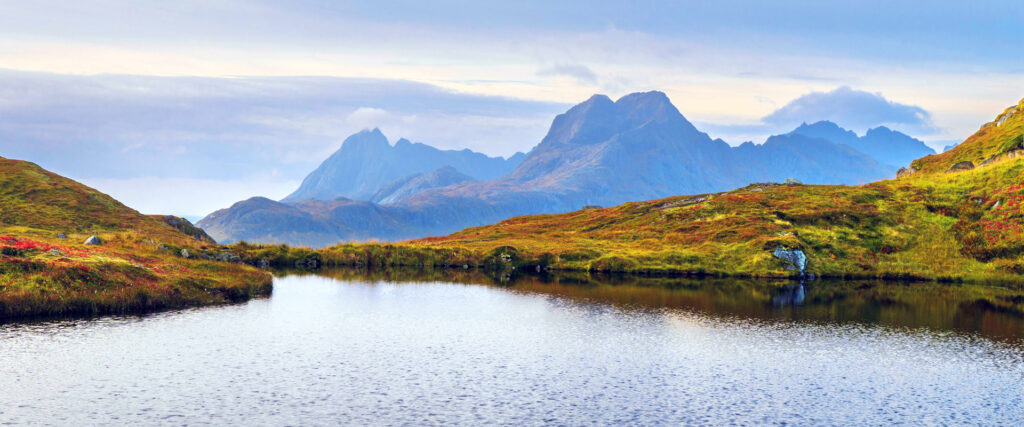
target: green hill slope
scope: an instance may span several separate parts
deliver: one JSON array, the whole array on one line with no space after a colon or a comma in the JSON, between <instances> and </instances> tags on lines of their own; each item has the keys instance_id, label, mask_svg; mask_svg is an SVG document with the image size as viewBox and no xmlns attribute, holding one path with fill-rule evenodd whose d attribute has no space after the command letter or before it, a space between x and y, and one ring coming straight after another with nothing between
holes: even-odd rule
<instances>
[{"instance_id":1,"label":"green hill slope","mask_svg":"<svg viewBox=\"0 0 1024 427\"><path fill-rule=\"evenodd\" d=\"M270 275L247 266L181 257L190 250L197 254L214 243L202 234L185 234L191 230L183 224L174 227L169 220L142 215L104 194L27 162L0 158L0 319L39 315L126 313L192 305L213 304L240 300L270 292ZM101 243L97 245L83 244L90 236L97 236Z\"/></svg>"}]
</instances>

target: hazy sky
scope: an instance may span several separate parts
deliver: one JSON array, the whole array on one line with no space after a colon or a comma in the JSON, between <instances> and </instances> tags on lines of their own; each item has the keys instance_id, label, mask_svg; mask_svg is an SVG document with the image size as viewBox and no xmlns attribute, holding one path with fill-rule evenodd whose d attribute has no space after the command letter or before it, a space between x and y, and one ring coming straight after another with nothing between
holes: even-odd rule
<instances>
[{"instance_id":1,"label":"hazy sky","mask_svg":"<svg viewBox=\"0 0 1024 427\"><path fill-rule=\"evenodd\" d=\"M403 137L445 148L468 148L499 156L527 150L541 139L553 115L597 92L616 97L633 91L662 90L697 127L734 144L787 130L800 122L828 118L859 132L884 123L938 146L964 138L1024 94L1024 11L1023 2L903 1L674 1L668 2L522 1L513 2L389 1L63 1L0 1L0 156L28 159L94 186L143 211L201 215L251 195L284 196L349 134L377 125L393 140Z\"/></svg>"}]
</instances>

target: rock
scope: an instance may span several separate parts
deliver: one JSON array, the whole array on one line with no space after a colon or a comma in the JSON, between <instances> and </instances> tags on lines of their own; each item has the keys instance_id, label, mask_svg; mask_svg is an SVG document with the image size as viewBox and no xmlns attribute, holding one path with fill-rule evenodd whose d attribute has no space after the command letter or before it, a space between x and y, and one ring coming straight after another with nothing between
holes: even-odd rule
<instances>
[{"instance_id":1,"label":"rock","mask_svg":"<svg viewBox=\"0 0 1024 427\"><path fill-rule=\"evenodd\" d=\"M49 255L56 256L63 256L64 254L63 252L59 250L54 248L47 252Z\"/></svg>"},{"instance_id":2,"label":"rock","mask_svg":"<svg viewBox=\"0 0 1024 427\"><path fill-rule=\"evenodd\" d=\"M912 166L907 166L909 167L900 168L897 172L897 178L901 178L915 173L919 171L918 170Z\"/></svg>"},{"instance_id":3,"label":"rock","mask_svg":"<svg viewBox=\"0 0 1024 427\"><path fill-rule=\"evenodd\" d=\"M998 117L994 123L997 127L1002 125L1018 111L1014 109L1012 109L1014 110L1010 110Z\"/></svg>"},{"instance_id":4,"label":"rock","mask_svg":"<svg viewBox=\"0 0 1024 427\"><path fill-rule=\"evenodd\" d=\"M257 262L257 267L264 269L269 268L270 266L270 262L266 259L259 259Z\"/></svg>"},{"instance_id":5,"label":"rock","mask_svg":"<svg viewBox=\"0 0 1024 427\"><path fill-rule=\"evenodd\" d=\"M84 243L86 245L99 245L102 243L100 239L97 236L93 235L86 239Z\"/></svg>"},{"instance_id":6,"label":"rock","mask_svg":"<svg viewBox=\"0 0 1024 427\"><path fill-rule=\"evenodd\" d=\"M67 239L67 237L66 235L62 233L59 233L55 236L59 239Z\"/></svg>"},{"instance_id":7,"label":"rock","mask_svg":"<svg viewBox=\"0 0 1024 427\"><path fill-rule=\"evenodd\" d=\"M785 185L802 185L802 182L794 178L791 177L786 179L783 183Z\"/></svg>"},{"instance_id":8,"label":"rock","mask_svg":"<svg viewBox=\"0 0 1024 427\"><path fill-rule=\"evenodd\" d=\"M186 249L182 249L180 252L180 256L183 258L190 258L191 256L190 252Z\"/></svg>"},{"instance_id":9,"label":"rock","mask_svg":"<svg viewBox=\"0 0 1024 427\"><path fill-rule=\"evenodd\" d=\"M222 252L217 256L217 260L224 262L238 263L241 262L241 258L237 255L229 252Z\"/></svg>"},{"instance_id":10,"label":"rock","mask_svg":"<svg viewBox=\"0 0 1024 427\"><path fill-rule=\"evenodd\" d=\"M580 209L582 210L601 209L602 209L602 207L598 205L585 205Z\"/></svg>"},{"instance_id":11,"label":"rock","mask_svg":"<svg viewBox=\"0 0 1024 427\"><path fill-rule=\"evenodd\" d=\"M974 169L974 164L969 161L962 161L955 164L948 169L947 172L952 172L969 170Z\"/></svg>"},{"instance_id":12,"label":"rock","mask_svg":"<svg viewBox=\"0 0 1024 427\"><path fill-rule=\"evenodd\" d=\"M791 264L787 269L794 270L798 270L802 276L805 274L807 263L807 258L804 252L799 249L790 250L782 247L777 247L773 252L773 256L783 260Z\"/></svg>"}]
</instances>

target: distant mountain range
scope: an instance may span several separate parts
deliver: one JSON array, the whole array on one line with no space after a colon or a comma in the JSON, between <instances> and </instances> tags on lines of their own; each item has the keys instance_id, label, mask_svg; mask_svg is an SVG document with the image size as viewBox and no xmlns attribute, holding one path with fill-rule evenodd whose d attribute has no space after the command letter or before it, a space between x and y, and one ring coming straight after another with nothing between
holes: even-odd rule
<instances>
[{"instance_id":1,"label":"distant mountain range","mask_svg":"<svg viewBox=\"0 0 1024 427\"><path fill-rule=\"evenodd\" d=\"M845 145L870 156L881 164L897 168L907 166L915 159L937 153L921 141L904 134L882 126L868 130L864 136L858 137L856 133L842 128L830 121L822 121L808 125L804 123L790 134L800 134L814 138L818 138Z\"/></svg>"},{"instance_id":2,"label":"distant mountain range","mask_svg":"<svg viewBox=\"0 0 1024 427\"><path fill-rule=\"evenodd\" d=\"M455 169L462 174L476 180L489 180L498 178L513 170L526 156L520 152L508 159L487 156L467 149L459 151L438 149L421 143L413 143L405 139L399 139L393 147L378 128L354 134L345 140L340 148L307 177L296 191L282 200L288 202L307 200L333 200L338 197L360 200L370 200L386 185L401 180L407 180L418 174L429 173L445 166Z\"/></svg>"},{"instance_id":3,"label":"distant mountain range","mask_svg":"<svg viewBox=\"0 0 1024 427\"><path fill-rule=\"evenodd\" d=\"M280 202L255 197L213 213L197 223L219 241L285 243L318 247L344 241L373 239L396 240L443 234L524 214L567 212L588 205L615 205L623 202L728 190L756 182L778 182L790 178L813 184L859 184L894 176L896 167L910 162L901 157L922 147L932 153L922 142L885 128L875 128L862 138L827 121L803 126L788 134L771 137L763 144L746 143L735 148L696 129L660 91L626 95L617 101L598 94L555 118L545 139L527 154L503 160L468 151L443 151L401 140L392 147L379 130L362 132L347 139L340 149L304 180L300 189Z\"/></svg>"}]
</instances>

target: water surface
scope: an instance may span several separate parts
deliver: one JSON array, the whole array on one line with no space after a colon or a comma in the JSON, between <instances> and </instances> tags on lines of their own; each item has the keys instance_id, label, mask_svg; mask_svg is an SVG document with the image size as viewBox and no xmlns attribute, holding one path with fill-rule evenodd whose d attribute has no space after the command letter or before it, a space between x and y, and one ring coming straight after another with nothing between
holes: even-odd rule
<instances>
[{"instance_id":1,"label":"water surface","mask_svg":"<svg viewBox=\"0 0 1024 427\"><path fill-rule=\"evenodd\" d=\"M676 424L683 423L804 424L923 423L1024 425L1024 349L1021 316L977 301L982 294L1000 302L1003 290L916 285L772 284L759 282L620 279L607 281L581 276L489 279L476 274L422 276L414 273L371 274L340 270L324 276L289 276L276 279L273 296L239 305L168 312L148 316L20 323L0 325L0 421L9 423L74 424L482 424Z\"/></svg>"}]
</instances>

